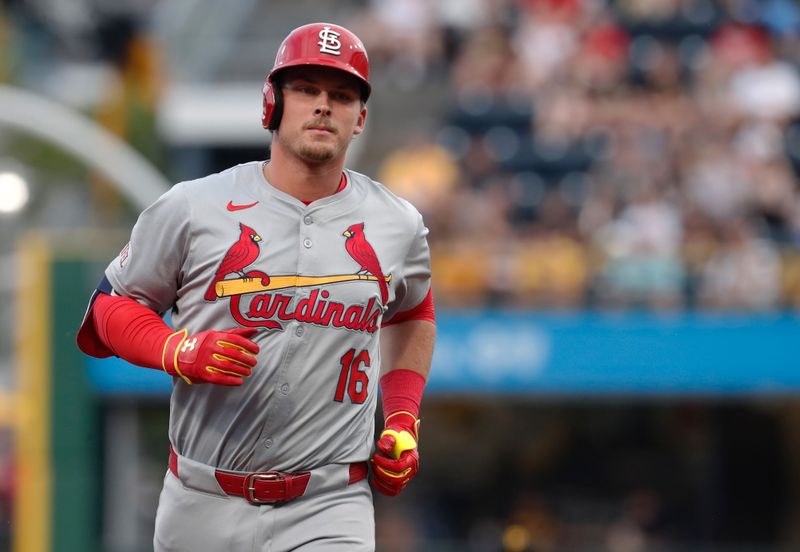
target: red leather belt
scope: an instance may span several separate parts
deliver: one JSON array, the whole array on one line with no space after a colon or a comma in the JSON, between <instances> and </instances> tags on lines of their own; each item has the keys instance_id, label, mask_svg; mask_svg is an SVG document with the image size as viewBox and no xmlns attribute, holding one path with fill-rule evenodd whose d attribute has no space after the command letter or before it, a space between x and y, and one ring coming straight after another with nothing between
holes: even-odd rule
<instances>
[{"instance_id":1,"label":"red leather belt","mask_svg":"<svg viewBox=\"0 0 800 552\"><path fill-rule=\"evenodd\" d=\"M242 497L254 505L284 503L302 496L305 492L311 476L311 472L303 472L291 474L273 471L266 472L238 473L221 470L215 470L215 477L222 490L228 495ZM350 464L348 485L365 479L368 473L367 462L362 462ZM170 446L169 470L178 478L178 457Z\"/></svg>"}]
</instances>

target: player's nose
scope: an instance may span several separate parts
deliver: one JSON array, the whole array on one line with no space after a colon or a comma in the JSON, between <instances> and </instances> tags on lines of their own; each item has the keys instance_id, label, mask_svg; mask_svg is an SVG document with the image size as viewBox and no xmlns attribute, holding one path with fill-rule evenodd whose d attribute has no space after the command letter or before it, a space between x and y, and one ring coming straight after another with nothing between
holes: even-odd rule
<instances>
[{"instance_id":1,"label":"player's nose","mask_svg":"<svg viewBox=\"0 0 800 552\"><path fill-rule=\"evenodd\" d=\"M326 105L318 105L315 109L314 115L318 116L330 116L331 112L330 108Z\"/></svg>"},{"instance_id":2,"label":"player's nose","mask_svg":"<svg viewBox=\"0 0 800 552\"><path fill-rule=\"evenodd\" d=\"M329 96L327 92L323 92L319 94L317 104L315 108L315 115L320 116L330 116L331 112Z\"/></svg>"}]
</instances>

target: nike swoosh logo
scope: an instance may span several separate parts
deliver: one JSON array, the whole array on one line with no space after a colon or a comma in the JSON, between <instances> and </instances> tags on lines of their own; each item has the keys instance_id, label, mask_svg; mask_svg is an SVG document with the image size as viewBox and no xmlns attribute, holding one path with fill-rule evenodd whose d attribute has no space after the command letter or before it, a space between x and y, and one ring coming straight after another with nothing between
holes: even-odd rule
<instances>
[{"instance_id":1,"label":"nike swoosh logo","mask_svg":"<svg viewBox=\"0 0 800 552\"><path fill-rule=\"evenodd\" d=\"M236 205L234 205L232 201L229 201L227 205L227 210L230 211L236 211L250 208L258 204L259 202L260 201L256 201L250 204Z\"/></svg>"}]
</instances>

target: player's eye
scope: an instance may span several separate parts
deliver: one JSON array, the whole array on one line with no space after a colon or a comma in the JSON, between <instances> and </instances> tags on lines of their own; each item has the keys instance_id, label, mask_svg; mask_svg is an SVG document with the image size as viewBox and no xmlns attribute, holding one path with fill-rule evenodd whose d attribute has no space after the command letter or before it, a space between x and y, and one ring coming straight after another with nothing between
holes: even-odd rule
<instances>
[{"instance_id":1,"label":"player's eye","mask_svg":"<svg viewBox=\"0 0 800 552\"><path fill-rule=\"evenodd\" d=\"M299 89L299 90L302 94L316 96L319 92L317 88L309 85L301 85Z\"/></svg>"},{"instance_id":2,"label":"player's eye","mask_svg":"<svg viewBox=\"0 0 800 552\"><path fill-rule=\"evenodd\" d=\"M317 88L313 86L306 83L293 83L288 87L291 92L307 95L317 95L319 92Z\"/></svg>"},{"instance_id":3,"label":"player's eye","mask_svg":"<svg viewBox=\"0 0 800 552\"><path fill-rule=\"evenodd\" d=\"M354 102L355 96L348 92L336 91L331 93L331 97L335 100L340 102L347 103Z\"/></svg>"}]
</instances>

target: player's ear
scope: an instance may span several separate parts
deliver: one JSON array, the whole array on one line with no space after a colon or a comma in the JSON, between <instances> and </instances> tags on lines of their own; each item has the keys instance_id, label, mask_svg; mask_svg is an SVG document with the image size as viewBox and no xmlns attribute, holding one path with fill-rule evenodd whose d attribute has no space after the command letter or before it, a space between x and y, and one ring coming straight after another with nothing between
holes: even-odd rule
<instances>
[{"instance_id":1,"label":"player's ear","mask_svg":"<svg viewBox=\"0 0 800 552\"><path fill-rule=\"evenodd\" d=\"M354 129L353 131L353 135L360 135L363 131L367 114L367 110L366 106L362 104L361 110Z\"/></svg>"}]
</instances>

